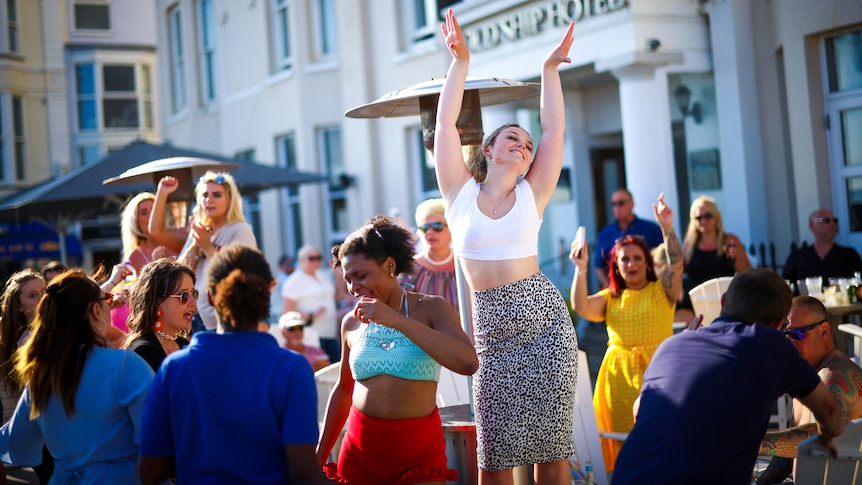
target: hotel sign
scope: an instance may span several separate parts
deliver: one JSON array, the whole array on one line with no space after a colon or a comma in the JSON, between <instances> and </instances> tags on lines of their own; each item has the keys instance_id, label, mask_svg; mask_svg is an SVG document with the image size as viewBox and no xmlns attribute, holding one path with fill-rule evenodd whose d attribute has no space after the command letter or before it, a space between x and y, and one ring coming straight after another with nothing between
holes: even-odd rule
<instances>
[{"instance_id":1,"label":"hotel sign","mask_svg":"<svg viewBox=\"0 0 862 485\"><path fill-rule=\"evenodd\" d=\"M564 26L571 22L608 13L625 8L628 0L557 0L528 7L497 18L487 22L463 29L464 36L470 50L474 52L491 49L504 42L513 42L525 37L537 35L544 29L550 27Z\"/></svg>"}]
</instances>

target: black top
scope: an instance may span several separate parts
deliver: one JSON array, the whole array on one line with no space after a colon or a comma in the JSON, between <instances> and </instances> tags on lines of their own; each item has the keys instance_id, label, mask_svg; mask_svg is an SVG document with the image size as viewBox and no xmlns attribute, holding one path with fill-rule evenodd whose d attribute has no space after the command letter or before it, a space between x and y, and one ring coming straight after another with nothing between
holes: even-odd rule
<instances>
[{"instance_id":1,"label":"black top","mask_svg":"<svg viewBox=\"0 0 862 485\"><path fill-rule=\"evenodd\" d=\"M149 333L138 338L129 345L128 349L133 351L139 355L151 366L154 371L158 371L162 362L167 356L155 333ZM187 340L179 336L176 341L181 350L190 343Z\"/></svg>"},{"instance_id":2,"label":"black top","mask_svg":"<svg viewBox=\"0 0 862 485\"><path fill-rule=\"evenodd\" d=\"M695 287L700 284L711 279L726 276L733 276L735 272L732 259L728 257L726 253L721 256L718 255L716 250L703 251L695 247L691 260L685 266L685 271L683 283L684 292L684 297L682 301L678 303L677 309L693 309L691 301L688 292Z\"/></svg>"},{"instance_id":3,"label":"black top","mask_svg":"<svg viewBox=\"0 0 862 485\"><path fill-rule=\"evenodd\" d=\"M823 260L820 259L813 246L806 246L790 254L782 271L782 277L793 282L812 276L822 276L824 285L829 277L854 277L854 272L862 271L862 260L855 249L834 244Z\"/></svg>"}]
</instances>

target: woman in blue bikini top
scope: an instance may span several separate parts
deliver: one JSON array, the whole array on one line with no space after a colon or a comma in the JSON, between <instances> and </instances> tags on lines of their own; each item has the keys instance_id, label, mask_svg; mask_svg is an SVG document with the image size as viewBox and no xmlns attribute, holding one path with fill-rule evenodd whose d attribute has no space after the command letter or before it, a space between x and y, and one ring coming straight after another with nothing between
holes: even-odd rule
<instances>
[{"instance_id":1,"label":"woman in blue bikini top","mask_svg":"<svg viewBox=\"0 0 862 485\"><path fill-rule=\"evenodd\" d=\"M424 417L436 412L436 390L441 364L459 374L470 375L478 369L478 358L470 340L461 328L453 307L444 298L403 291L397 279L398 275L411 272L414 261L413 234L392 219L384 216L376 216L332 249L334 266L341 266L350 293L359 299L353 311L343 318L341 333L343 352L339 379L329 399L317 455L321 465L332 449L352 409L365 416L387 420L402 420Z\"/></svg>"}]
</instances>

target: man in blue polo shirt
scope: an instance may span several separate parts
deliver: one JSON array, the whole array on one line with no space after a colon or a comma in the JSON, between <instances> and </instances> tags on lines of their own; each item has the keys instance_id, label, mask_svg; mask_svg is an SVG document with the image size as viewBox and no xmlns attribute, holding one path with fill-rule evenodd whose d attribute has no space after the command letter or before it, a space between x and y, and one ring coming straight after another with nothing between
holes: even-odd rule
<instances>
[{"instance_id":1,"label":"man in blue polo shirt","mask_svg":"<svg viewBox=\"0 0 862 485\"><path fill-rule=\"evenodd\" d=\"M626 235L642 235L646 244L651 250L663 241L661 230L656 223L638 218L633 212L634 204L632 195L628 190L621 188L612 193L611 204L615 221L604 227L598 234L597 251L595 270L601 287L606 287L608 283L608 264L611 250L618 239Z\"/></svg>"}]
</instances>

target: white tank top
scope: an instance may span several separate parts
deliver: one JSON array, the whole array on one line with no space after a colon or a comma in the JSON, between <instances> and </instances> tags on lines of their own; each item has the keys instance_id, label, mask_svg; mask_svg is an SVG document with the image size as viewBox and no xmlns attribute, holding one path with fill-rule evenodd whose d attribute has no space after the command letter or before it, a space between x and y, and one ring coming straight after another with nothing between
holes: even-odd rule
<instances>
[{"instance_id":1,"label":"white tank top","mask_svg":"<svg viewBox=\"0 0 862 485\"><path fill-rule=\"evenodd\" d=\"M500 219L492 219L484 214L478 207L477 200L481 185L471 177L463 186L446 212L446 219L450 229L454 251L458 256L475 260L508 260L538 255L538 235L542 220L539 216L532 190L526 179L522 179L514 188L515 202L511 210Z\"/></svg>"}]
</instances>

